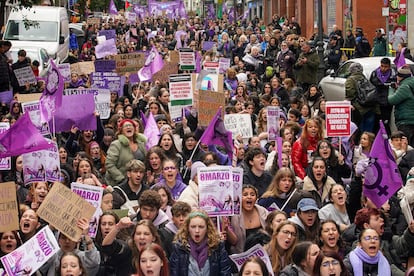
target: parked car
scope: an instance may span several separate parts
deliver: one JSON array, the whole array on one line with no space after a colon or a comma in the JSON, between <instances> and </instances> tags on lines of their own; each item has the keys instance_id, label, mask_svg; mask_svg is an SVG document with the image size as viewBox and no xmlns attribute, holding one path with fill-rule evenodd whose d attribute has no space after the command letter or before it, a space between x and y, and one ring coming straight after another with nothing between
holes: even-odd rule
<instances>
[{"instance_id":1,"label":"parked car","mask_svg":"<svg viewBox=\"0 0 414 276\"><path fill-rule=\"evenodd\" d=\"M325 77L319 82L319 86L327 101L340 101L345 100L345 82L350 73L349 69L352 63L358 62L362 65L364 74L369 80L371 73L380 66L380 60L385 57L366 57L364 58L357 58L348 60L341 65L336 71ZM413 67L414 63L410 60L406 59L406 63ZM392 61L394 57L389 57ZM392 66L395 67L395 66L392 62Z\"/></svg>"},{"instance_id":2,"label":"parked car","mask_svg":"<svg viewBox=\"0 0 414 276\"><path fill-rule=\"evenodd\" d=\"M43 77L46 76L48 67L50 62L49 61L50 57L48 54L46 49L32 46L25 46L24 48L12 47L7 54L11 56L13 63L17 61L18 59L18 54L17 54L20 49L24 49L26 52L26 57L30 58L31 63L32 62L36 59L39 63L39 76Z\"/></svg>"}]
</instances>

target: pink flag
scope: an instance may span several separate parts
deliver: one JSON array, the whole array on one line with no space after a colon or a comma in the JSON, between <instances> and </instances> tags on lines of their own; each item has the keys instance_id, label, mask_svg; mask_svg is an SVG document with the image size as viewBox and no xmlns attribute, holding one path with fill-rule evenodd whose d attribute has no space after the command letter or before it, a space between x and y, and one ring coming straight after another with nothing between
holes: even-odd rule
<instances>
[{"instance_id":1,"label":"pink flag","mask_svg":"<svg viewBox=\"0 0 414 276\"><path fill-rule=\"evenodd\" d=\"M149 117L147 118L146 125L144 130L144 134L147 138L147 139L146 147L148 151L149 149L157 144L159 140L159 136L160 134L159 129L152 113L153 112L149 112Z\"/></svg>"},{"instance_id":2,"label":"pink flag","mask_svg":"<svg viewBox=\"0 0 414 276\"><path fill-rule=\"evenodd\" d=\"M153 46L150 52L150 53L145 62L145 64L142 68L138 70L138 76L140 81L146 81L151 80L153 75L162 69L164 65L162 56L159 54L158 50L154 47Z\"/></svg>"},{"instance_id":3,"label":"pink flag","mask_svg":"<svg viewBox=\"0 0 414 276\"><path fill-rule=\"evenodd\" d=\"M369 157L369 165L365 173L364 190L364 194L379 208L399 189L401 188L403 183L392 151L388 139L385 128L381 120L380 122L380 129L375 138Z\"/></svg>"},{"instance_id":4,"label":"pink flag","mask_svg":"<svg viewBox=\"0 0 414 276\"><path fill-rule=\"evenodd\" d=\"M225 129L224 123L221 117L221 109L220 107L212 120L200 139L201 142L208 145L219 145L224 147L226 151L230 158L232 158L233 143L232 138L232 132Z\"/></svg>"},{"instance_id":5,"label":"pink flag","mask_svg":"<svg viewBox=\"0 0 414 276\"><path fill-rule=\"evenodd\" d=\"M25 112L7 131L0 135L0 158L11 156L16 156L21 154L35 151L42 150L49 148L52 144L47 141L40 133L38 129L34 126L31 120L28 112Z\"/></svg>"},{"instance_id":6,"label":"pink flag","mask_svg":"<svg viewBox=\"0 0 414 276\"><path fill-rule=\"evenodd\" d=\"M42 95L40 99L40 105L42 122L48 122L52 117L55 113L58 108L62 106L62 99L64 87L64 79L62 75L55 64L51 58L50 60L50 68L49 68L46 82L46 86Z\"/></svg>"},{"instance_id":7,"label":"pink flag","mask_svg":"<svg viewBox=\"0 0 414 276\"><path fill-rule=\"evenodd\" d=\"M109 14L113 15L117 15L118 13L118 12L113 0L111 0L109 6Z\"/></svg>"}]
</instances>

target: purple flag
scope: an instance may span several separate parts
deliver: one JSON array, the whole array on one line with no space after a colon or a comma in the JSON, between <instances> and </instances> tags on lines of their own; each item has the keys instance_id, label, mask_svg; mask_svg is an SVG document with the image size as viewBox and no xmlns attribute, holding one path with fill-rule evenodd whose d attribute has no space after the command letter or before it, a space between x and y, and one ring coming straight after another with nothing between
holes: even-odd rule
<instances>
[{"instance_id":1,"label":"purple flag","mask_svg":"<svg viewBox=\"0 0 414 276\"><path fill-rule=\"evenodd\" d=\"M235 20L234 11L234 7L231 7L228 12L228 17L229 23L233 23L235 21L234 18Z\"/></svg>"},{"instance_id":2,"label":"purple flag","mask_svg":"<svg viewBox=\"0 0 414 276\"><path fill-rule=\"evenodd\" d=\"M151 80L153 75L162 69L164 65L162 56L159 54L158 50L154 47L153 46L145 62L144 66L140 69L138 71L138 76L140 81L146 81Z\"/></svg>"},{"instance_id":3,"label":"purple flag","mask_svg":"<svg viewBox=\"0 0 414 276\"><path fill-rule=\"evenodd\" d=\"M118 52L115 42L115 39L111 38L102 42L95 46L96 54L96 58L100 59L110 55L116 55Z\"/></svg>"},{"instance_id":4,"label":"purple flag","mask_svg":"<svg viewBox=\"0 0 414 276\"><path fill-rule=\"evenodd\" d=\"M55 64L51 58L50 60L50 66L47 77L46 86L40 100L41 113L41 117L43 122L48 122L52 117L55 113L58 108L62 106L62 99L64 87L64 78Z\"/></svg>"},{"instance_id":5,"label":"purple flag","mask_svg":"<svg viewBox=\"0 0 414 276\"><path fill-rule=\"evenodd\" d=\"M149 149L157 144L159 140L160 134L159 129L152 113L153 112L149 112L149 115L147 119L146 124L144 131L144 134L147 138L146 149L149 150Z\"/></svg>"},{"instance_id":6,"label":"purple flag","mask_svg":"<svg viewBox=\"0 0 414 276\"><path fill-rule=\"evenodd\" d=\"M187 13L185 8L184 1L182 0L179 1L178 9L178 13L179 17L183 18L187 18Z\"/></svg>"},{"instance_id":7,"label":"purple flag","mask_svg":"<svg viewBox=\"0 0 414 276\"><path fill-rule=\"evenodd\" d=\"M202 69L202 58L201 54L197 51L195 51L195 58L196 64L195 69L195 73L199 73Z\"/></svg>"},{"instance_id":8,"label":"purple flag","mask_svg":"<svg viewBox=\"0 0 414 276\"><path fill-rule=\"evenodd\" d=\"M222 13L224 14L228 14L228 12L227 1L224 1L222 5Z\"/></svg>"},{"instance_id":9,"label":"purple flag","mask_svg":"<svg viewBox=\"0 0 414 276\"><path fill-rule=\"evenodd\" d=\"M249 16L249 9L247 9L244 13L242 19L242 20L246 20Z\"/></svg>"},{"instance_id":10,"label":"purple flag","mask_svg":"<svg viewBox=\"0 0 414 276\"><path fill-rule=\"evenodd\" d=\"M109 9L109 14L114 15L118 14L118 12L113 0L110 0Z\"/></svg>"},{"instance_id":11,"label":"purple flag","mask_svg":"<svg viewBox=\"0 0 414 276\"><path fill-rule=\"evenodd\" d=\"M399 189L401 188L403 183L390 145L388 139L385 128L382 121L380 121L380 129L375 138L369 157L369 165L365 173L364 190L364 194L379 208Z\"/></svg>"},{"instance_id":12,"label":"purple flag","mask_svg":"<svg viewBox=\"0 0 414 276\"><path fill-rule=\"evenodd\" d=\"M15 156L35 151L42 150L49 148L51 145L40 133L38 129L34 126L31 120L28 112L25 112L7 131L0 135L0 158L11 156Z\"/></svg>"},{"instance_id":13,"label":"purple flag","mask_svg":"<svg viewBox=\"0 0 414 276\"><path fill-rule=\"evenodd\" d=\"M53 129L53 132L58 132L69 131L73 125L79 128L79 130L96 130L97 126L97 120L94 114L95 108L94 93L88 93L90 94L74 95L63 96L63 104L59 111L55 116L55 129L54 131L52 122L49 122L49 126Z\"/></svg>"},{"instance_id":14,"label":"purple flag","mask_svg":"<svg viewBox=\"0 0 414 276\"><path fill-rule=\"evenodd\" d=\"M216 18L216 14L213 2L212 4L210 4L208 5L207 16L208 19L214 19Z\"/></svg>"},{"instance_id":15,"label":"purple flag","mask_svg":"<svg viewBox=\"0 0 414 276\"><path fill-rule=\"evenodd\" d=\"M147 122L147 118L142 110L140 110L140 114L142 123L144 128L146 127Z\"/></svg>"},{"instance_id":16,"label":"purple flag","mask_svg":"<svg viewBox=\"0 0 414 276\"><path fill-rule=\"evenodd\" d=\"M396 59L395 57L394 62L396 66L396 68L397 70L405 65L406 65L406 63L404 53L406 48L404 48L406 47L402 48L401 52L397 54Z\"/></svg>"},{"instance_id":17,"label":"purple flag","mask_svg":"<svg viewBox=\"0 0 414 276\"><path fill-rule=\"evenodd\" d=\"M231 160L232 156L233 146L232 136L232 132L225 129L224 123L221 117L221 109L220 107L212 120L200 139L201 142L208 145L219 145L224 147Z\"/></svg>"}]
</instances>

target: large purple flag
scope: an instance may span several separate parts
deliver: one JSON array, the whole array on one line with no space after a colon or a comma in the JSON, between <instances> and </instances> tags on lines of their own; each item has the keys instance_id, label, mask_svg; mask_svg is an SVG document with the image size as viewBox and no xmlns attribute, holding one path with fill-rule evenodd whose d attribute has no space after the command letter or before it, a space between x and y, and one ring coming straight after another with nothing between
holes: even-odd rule
<instances>
[{"instance_id":1,"label":"large purple flag","mask_svg":"<svg viewBox=\"0 0 414 276\"><path fill-rule=\"evenodd\" d=\"M164 65L162 56L159 54L158 50L154 47L153 46L147 58L144 65L141 69L138 70L138 76L140 81L146 81L151 80L153 75L162 69Z\"/></svg>"},{"instance_id":2,"label":"large purple flag","mask_svg":"<svg viewBox=\"0 0 414 276\"><path fill-rule=\"evenodd\" d=\"M179 0L178 11L178 15L182 18L187 18L187 13L185 7L184 2L183 0Z\"/></svg>"},{"instance_id":3,"label":"large purple flag","mask_svg":"<svg viewBox=\"0 0 414 276\"><path fill-rule=\"evenodd\" d=\"M118 50L117 49L115 41L116 40L112 38L104 41L95 46L96 54L96 58L100 59L110 55L116 55Z\"/></svg>"},{"instance_id":4,"label":"large purple flag","mask_svg":"<svg viewBox=\"0 0 414 276\"><path fill-rule=\"evenodd\" d=\"M364 194L379 208L399 189L401 188L403 183L390 145L388 139L385 128L381 120L380 122L380 129L375 138L369 157L369 165L365 173L364 190Z\"/></svg>"},{"instance_id":5,"label":"large purple flag","mask_svg":"<svg viewBox=\"0 0 414 276\"><path fill-rule=\"evenodd\" d=\"M148 120L143 111L141 109L140 111L140 115L142 123L144 128L146 127L147 121Z\"/></svg>"},{"instance_id":6,"label":"large purple flag","mask_svg":"<svg viewBox=\"0 0 414 276\"><path fill-rule=\"evenodd\" d=\"M109 9L109 14L113 15L117 15L118 13L118 12L113 0L110 0Z\"/></svg>"},{"instance_id":7,"label":"large purple flag","mask_svg":"<svg viewBox=\"0 0 414 276\"><path fill-rule=\"evenodd\" d=\"M147 141L146 146L147 150L154 146L158 143L160 135L159 129L152 113L153 112L149 112L149 115L147 119L146 124L144 131L144 135L147 137Z\"/></svg>"},{"instance_id":8,"label":"large purple flag","mask_svg":"<svg viewBox=\"0 0 414 276\"><path fill-rule=\"evenodd\" d=\"M395 65L397 70L405 65L406 65L406 63L404 53L406 48L404 47L398 55L397 53L397 57L394 60Z\"/></svg>"},{"instance_id":9,"label":"large purple flag","mask_svg":"<svg viewBox=\"0 0 414 276\"><path fill-rule=\"evenodd\" d=\"M47 141L40 133L38 129L34 126L31 120L28 112L25 112L7 131L0 135L0 158L11 156L15 156L35 151L42 150L49 148L52 144Z\"/></svg>"},{"instance_id":10,"label":"large purple flag","mask_svg":"<svg viewBox=\"0 0 414 276\"><path fill-rule=\"evenodd\" d=\"M212 120L200 139L201 142L208 145L219 145L224 147L226 151L230 158L232 158L233 145L232 136L232 132L226 130L223 120L221 118L221 109L220 107Z\"/></svg>"},{"instance_id":11,"label":"large purple flag","mask_svg":"<svg viewBox=\"0 0 414 276\"><path fill-rule=\"evenodd\" d=\"M49 68L46 82L46 86L40 100L41 114L42 122L48 122L52 117L55 113L58 108L62 106L62 99L64 87L64 78L55 64L51 58L50 60L50 68Z\"/></svg>"},{"instance_id":12,"label":"large purple flag","mask_svg":"<svg viewBox=\"0 0 414 276\"><path fill-rule=\"evenodd\" d=\"M234 7L231 7L228 12L228 19L230 23L234 23L235 19L234 12Z\"/></svg>"},{"instance_id":13,"label":"large purple flag","mask_svg":"<svg viewBox=\"0 0 414 276\"><path fill-rule=\"evenodd\" d=\"M215 19L216 17L216 13L215 9L214 4L210 4L208 5L207 14L207 19Z\"/></svg>"}]
</instances>

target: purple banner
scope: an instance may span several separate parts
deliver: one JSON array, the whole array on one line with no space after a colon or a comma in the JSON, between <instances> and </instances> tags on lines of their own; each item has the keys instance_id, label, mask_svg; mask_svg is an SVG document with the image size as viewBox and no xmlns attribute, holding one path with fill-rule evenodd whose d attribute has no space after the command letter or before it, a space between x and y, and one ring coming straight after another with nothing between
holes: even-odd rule
<instances>
[{"instance_id":1,"label":"purple banner","mask_svg":"<svg viewBox=\"0 0 414 276\"><path fill-rule=\"evenodd\" d=\"M10 104L10 103L13 99L13 92L11 91L2 91L4 92L0 92L0 101L1 103Z\"/></svg>"},{"instance_id":2,"label":"purple banner","mask_svg":"<svg viewBox=\"0 0 414 276\"><path fill-rule=\"evenodd\" d=\"M112 29L108 30L100 30L98 34L100 36L105 36L106 40L108 40L112 39L116 40L116 30Z\"/></svg>"},{"instance_id":3,"label":"purple banner","mask_svg":"<svg viewBox=\"0 0 414 276\"><path fill-rule=\"evenodd\" d=\"M92 87L100 89L108 89L112 92L117 92L121 90L121 75L120 77L117 73L111 72L96 72L92 73Z\"/></svg>"},{"instance_id":4,"label":"purple banner","mask_svg":"<svg viewBox=\"0 0 414 276\"><path fill-rule=\"evenodd\" d=\"M115 71L116 67L116 61L114 60L97 60L94 62L95 68L95 72L111 72Z\"/></svg>"},{"instance_id":5,"label":"purple banner","mask_svg":"<svg viewBox=\"0 0 414 276\"><path fill-rule=\"evenodd\" d=\"M96 130L97 127L96 118L94 114L95 108L94 96L93 92L88 94L74 95L62 96L62 106L59 110L59 112L55 114L55 124L56 130L53 130L53 125L51 121L49 123L53 132L61 132L68 131L74 126L78 127L80 131L81 130Z\"/></svg>"},{"instance_id":6,"label":"purple banner","mask_svg":"<svg viewBox=\"0 0 414 276\"><path fill-rule=\"evenodd\" d=\"M216 42L212 41L204 41L203 44L202 50L207 51L213 48Z\"/></svg>"},{"instance_id":7,"label":"purple banner","mask_svg":"<svg viewBox=\"0 0 414 276\"><path fill-rule=\"evenodd\" d=\"M110 55L116 55L118 52L115 42L115 39L112 38L112 39L107 40L95 46L96 54L96 58L100 59Z\"/></svg>"}]
</instances>

